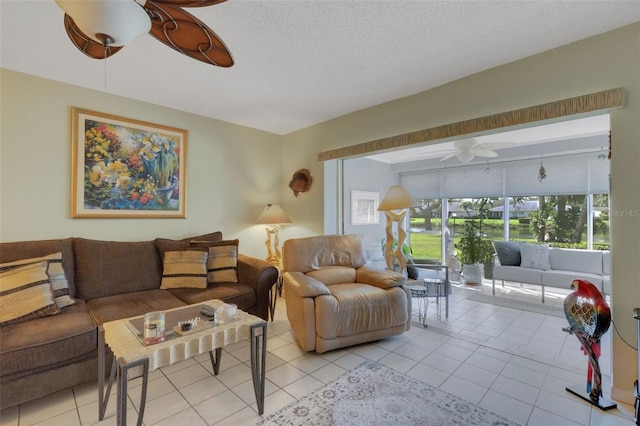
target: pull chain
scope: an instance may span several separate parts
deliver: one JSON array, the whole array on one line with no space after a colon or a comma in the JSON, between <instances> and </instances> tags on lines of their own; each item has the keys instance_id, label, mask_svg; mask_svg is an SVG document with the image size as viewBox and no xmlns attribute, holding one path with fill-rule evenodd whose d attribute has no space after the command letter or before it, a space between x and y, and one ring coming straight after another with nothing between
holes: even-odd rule
<instances>
[{"instance_id":1,"label":"pull chain","mask_svg":"<svg viewBox=\"0 0 640 426\"><path fill-rule=\"evenodd\" d=\"M104 63L104 87L106 90L107 86L107 62L108 46L107 42L105 42L104 47L105 52Z\"/></svg>"},{"instance_id":2,"label":"pull chain","mask_svg":"<svg viewBox=\"0 0 640 426\"><path fill-rule=\"evenodd\" d=\"M104 49L104 61L105 59L104 68L104 86L106 90L107 84L107 59L109 50L109 46L116 41L113 38L107 34L101 33L97 33L96 36L98 40L102 42Z\"/></svg>"}]
</instances>

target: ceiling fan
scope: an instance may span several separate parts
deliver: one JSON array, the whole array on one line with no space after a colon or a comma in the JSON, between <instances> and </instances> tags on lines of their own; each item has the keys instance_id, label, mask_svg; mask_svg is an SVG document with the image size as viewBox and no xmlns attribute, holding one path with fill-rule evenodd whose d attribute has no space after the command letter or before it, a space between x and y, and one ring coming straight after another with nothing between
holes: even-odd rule
<instances>
[{"instance_id":1,"label":"ceiling fan","mask_svg":"<svg viewBox=\"0 0 640 426\"><path fill-rule=\"evenodd\" d=\"M91 58L104 59L116 53L126 44L142 34L149 33L158 40L173 49L190 57L215 66L229 67L234 64L231 54L220 38L204 23L183 9L183 7L205 7L221 3L227 0L55 0L59 7L65 12L64 25L69 38L78 49Z\"/></svg>"},{"instance_id":2,"label":"ceiling fan","mask_svg":"<svg viewBox=\"0 0 640 426\"><path fill-rule=\"evenodd\" d=\"M476 156L491 158L499 155L493 150L496 149L508 147L513 145L509 143L479 143L473 138L455 141L454 142L454 150L440 159L441 162L455 156L463 163L468 163Z\"/></svg>"}]
</instances>

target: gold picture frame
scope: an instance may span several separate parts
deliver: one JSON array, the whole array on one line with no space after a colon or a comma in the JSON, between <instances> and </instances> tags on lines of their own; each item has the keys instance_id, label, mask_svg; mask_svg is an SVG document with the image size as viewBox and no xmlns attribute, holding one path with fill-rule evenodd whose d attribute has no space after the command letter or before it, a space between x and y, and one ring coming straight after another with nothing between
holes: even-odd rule
<instances>
[{"instance_id":1,"label":"gold picture frame","mask_svg":"<svg viewBox=\"0 0 640 426\"><path fill-rule=\"evenodd\" d=\"M79 108L72 107L72 201L71 212L73 218L186 218L186 191L188 130L181 129Z\"/></svg>"}]
</instances>

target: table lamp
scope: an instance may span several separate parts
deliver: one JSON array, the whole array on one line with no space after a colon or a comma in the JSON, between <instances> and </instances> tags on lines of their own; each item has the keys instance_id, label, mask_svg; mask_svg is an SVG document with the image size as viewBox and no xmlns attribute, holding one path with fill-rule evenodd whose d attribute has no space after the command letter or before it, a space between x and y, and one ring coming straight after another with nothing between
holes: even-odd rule
<instances>
[{"instance_id":1,"label":"table lamp","mask_svg":"<svg viewBox=\"0 0 640 426\"><path fill-rule=\"evenodd\" d=\"M399 268L398 272L403 273L407 260L402 250L406 236L403 222L406 215L406 209L417 206L416 201L406 189L400 185L390 187L377 209L386 213L387 222L386 227L385 256L386 263L389 270L395 270L397 265ZM393 222L397 222L398 238L397 246L394 249L393 226Z\"/></svg>"},{"instance_id":2,"label":"table lamp","mask_svg":"<svg viewBox=\"0 0 640 426\"><path fill-rule=\"evenodd\" d=\"M267 261L278 268L281 268L281 252L279 246L279 236L278 234L280 225L290 223L291 221L285 212L279 205L267 204L267 206L261 213L256 221L257 224L264 224L268 225L266 228L267 238L265 242L268 253L265 261Z\"/></svg>"}]
</instances>

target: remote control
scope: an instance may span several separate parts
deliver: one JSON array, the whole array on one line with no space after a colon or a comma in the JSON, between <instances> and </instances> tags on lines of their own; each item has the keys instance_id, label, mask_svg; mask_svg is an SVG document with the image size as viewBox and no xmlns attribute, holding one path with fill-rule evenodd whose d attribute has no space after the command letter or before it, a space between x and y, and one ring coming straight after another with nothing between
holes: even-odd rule
<instances>
[{"instance_id":1,"label":"remote control","mask_svg":"<svg viewBox=\"0 0 640 426\"><path fill-rule=\"evenodd\" d=\"M207 307L203 307L200 312L204 315L206 316L213 317L215 316L215 308Z\"/></svg>"}]
</instances>

